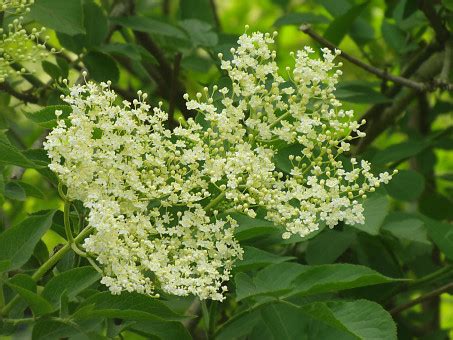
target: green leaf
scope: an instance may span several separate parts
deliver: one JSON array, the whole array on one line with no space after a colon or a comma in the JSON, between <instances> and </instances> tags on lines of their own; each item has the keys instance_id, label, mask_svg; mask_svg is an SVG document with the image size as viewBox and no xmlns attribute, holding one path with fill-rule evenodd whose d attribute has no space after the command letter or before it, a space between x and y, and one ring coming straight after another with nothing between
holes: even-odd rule
<instances>
[{"instance_id":1,"label":"green leaf","mask_svg":"<svg viewBox=\"0 0 453 340\"><path fill-rule=\"evenodd\" d=\"M83 61L86 66L88 70L88 75L96 81L101 82L105 82L109 80L116 84L119 78L119 70L117 65L114 59L107 54L97 51L91 51L83 57Z\"/></svg>"},{"instance_id":2,"label":"green leaf","mask_svg":"<svg viewBox=\"0 0 453 340\"><path fill-rule=\"evenodd\" d=\"M389 313L382 308L382 306L374 302L366 300L358 300L354 301L317 302L300 307L308 316L324 322L337 329L348 333L352 335L357 339L397 339L396 325Z\"/></svg>"},{"instance_id":3,"label":"green leaf","mask_svg":"<svg viewBox=\"0 0 453 340\"><path fill-rule=\"evenodd\" d=\"M0 273L4 272L4 271L8 270L8 267L9 269L11 265L11 261L9 260L0 260Z\"/></svg>"},{"instance_id":4,"label":"green leaf","mask_svg":"<svg viewBox=\"0 0 453 340\"><path fill-rule=\"evenodd\" d=\"M273 234L276 231L277 227L271 222L249 217L245 215L236 213L230 215L237 221L238 225L235 231L235 238L239 241L243 241L265 235Z\"/></svg>"},{"instance_id":5,"label":"green leaf","mask_svg":"<svg viewBox=\"0 0 453 340\"><path fill-rule=\"evenodd\" d=\"M345 14L338 17L332 22L324 33L324 37L329 41L335 45L339 45L340 43L351 28L354 22L358 17L365 9L368 6L369 2L367 1L349 9Z\"/></svg>"},{"instance_id":6,"label":"green leaf","mask_svg":"<svg viewBox=\"0 0 453 340\"><path fill-rule=\"evenodd\" d=\"M156 320L156 318L179 321L182 317L170 309L162 302L155 298L145 295L134 293L123 292L119 295L113 295L109 292L101 292L91 296L82 303L77 311L72 316L77 319L86 319L102 317L117 318L137 320Z\"/></svg>"},{"instance_id":7,"label":"green leaf","mask_svg":"<svg viewBox=\"0 0 453 340\"><path fill-rule=\"evenodd\" d=\"M424 150L429 146L429 142L426 140L409 140L402 143L392 145L383 150L378 151L372 159L371 162L374 164L380 164L384 165L388 163L395 162L399 162L414 156L418 154Z\"/></svg>"},{"instance_id":8,"label":"green leaf","mask_svg":"<svg viewBox=\"0 0 453 340\"><path fill-rule=\"evenodd\" d=\"M310 295L331 292L360 287L384 283L393 282L394 280L364 266L349 264L334 264L314 266L305 266L293 263L282 263L269 266L260 271L252 278L243 273L239 273L235 277L237 300L264 295L287 297L295 295Z\"/></svg>"},{"instance_id":9,"label":"green leaf","mask_svg":"<svg viewBox=\"0 0 453 340\"><path fill-rule=\"evenodd\" d=\"M75 323L71 321L57 320L51 320L41 319L36 322L33 328L32 335L32 340L43 340L56 339L67 338L71 336L78 336L86 334L84 328ZM86 337L87 339L90 337Z\"/></svg>"},{"instance_id":10,"label":"green leaf","mask_svg":"<svg viewBox=\"0 0 453 340\"><path fill-rule=\"evenodd\" d=\"M211 5L210 0L192 0L190 1L184 1L180 2L179 7L180 14L182 19L197 19L208 23L213 26L215 25L215 20Z\"/></svg>"},{"instance_id":11,"label":"green leaf","mask_svg":"<svg viewBox=\"0 0 453 340\"><path fill-rule=\"evenodd\" d=\"M128 58L132 60L139 61L142 59L141 55L141 51L137 45L131 44L114 43L112 44L104 45L98 48L99 51L110 54L123 56Z\"/></svg>"},{"instance_id":12,"label":"green leaf","mask_svg":"<svg viewBox=\"0 0 453 340\"><path fill-rule=\"evenodd\" d=\"M59 308L62 294L67 294L68 299L72 299L84 290L99 280L102 276L92 267L85 266L87 267L79 267L68 270L52 278L46 285L41 295L48 300L53 306Z\"/></svg>"},{"instance_id":13,"label":"green leaf","mask_svg":"<svg viewBox=\"0 0 453 340\"><path fill-rule=\"evenodd\" d=\"M365 222L364 224L356 224L351 226L354 228L365 232L372 235L378 235L381 226L384 220L388 213L389 209L389 203L386 195L377 192L374 194L370 194L366 200L363 203Z\"/></svg>"},{"instance_id":14,"label":"green leaf","mask_svg":"<svg viewBox=\"0 0 453 340\"><path fill-rule=\"evenodd\" d=\"M304 24L321 24L328 23L329 19L323 15L316 14L312 13L289 13L279 18L274 22L273 26L278 27L289 25L296 25L298 26Z\"/></svg>"},{"instance_id":15,"label":"green leaf","mask_svg":"<svg viewBox=\"0 0 453 340\"><path fill-rule=\"evenodd\" d=\"M63 1L59 0L37 0L33 6L32 6L30 14L31 18L46 26L59 32L65 33L69 35L73 35L85 33L85 30L83 26L83 12L80 0L67 0Z\"/></svg>"},{"instance_id":16,"label":"green leaf","mask_svg":"<svg viewBox=\"0 0 453 340\"><path fill-rule=\"evenodd\" d=\"M399 200L408 201L412 201L416 199L423 193L425 186L425 179L421 174L416 171L412 170L400 170L392 179L386 186L387 192L393 197Z\"/></svg>"},{"instance_id":17,"label":"green leaf","mask_svg":"<svg viewBox=\"0 0 453 340\"><path fill-rule=\"evenodd\" d=\"M7 198L14 200L23 201L26 199L26 195L25 191L18 183L14 182L9 182L5 184L4 196Z\"/></svg>"},{"instance_id":18,"label":"green leaf","mask_svg":"<svg viewBox=\"0 0 453 340\"><path fill-rule=\"evenodd\" d=\"M151 335L163 340L171 340L175 339L182 340L188 340L192 339L188 331L180 322L172 321L164 321L155 319L157 320L150 320L134 322L132 326L128 327L130 329L146 335Z\"/></svg>"},{"instance_id":19,"label":"green leaf","mask_svg":"<svg viewBox=\"0 0 453 340\"><path fill-rule=\"evenodd\" d=\"M400 239L430 245L430 243L427 237L427 231L423 221L415 217L407 216L406 214L396 213L392 213L387 219L383 226L382 225L381 231L385 231Z\"/></svg>"},{"instance_id":20,"label":"green leaf","mask_svg":"<svg viewBox=\"0 0 453 340\"><path fill-rule=\"evenodd\" d=\"M0 165L5 164L10 164L20 166L26 168L36 168L36 165L31 161L25 157L23 153L9 142L3 132L0 131Z\"/></svg>"},{"instance_id":21,"label":"green leaf","mask_svg":"<svg viewBox=\"0 0 453 340\"><path fill-rule=\"evenodd\" d=\"M295 257L289 256L279 256L269 252L256 248L248 246L244 246L244 253L242 261L237 261L235 265L235 270L244 271L252 269L256 269L262 267L272 264L280 263L290 261L295 259Z\"/></svg>"},{"instance_id":22,"label":"green leaf","mask_svg":"<svg viewBox=\"0 0 453 340\"><path fill-rule=\"evenodd\" d=\"M451 260L453 260L453 224L438 221L422 215L421 217L425 224L429 236L445 255L445 256Z\"/></svg>"},{"instance_id":23,"label":"green leaf","mask_svg":"<svg viewBox=\"0 0 453 340\"><path fill-rule=\"evenodd\" d=\"M31 120L41 126L47 128L52 128L56 126L57 122L55 112L56 110L60 110L63 112L59 119L66 119L72 111L71 106L67 105L54 105L52 106L48 106L38 111L34 112L25 112L25 115Z\"/></svg>"},{"instance_id":24,"label":"green leaf","mask_svg":"<svg viewBox=\"0 0 453 340\"><path fill-rule=\"evenodd\" d=\"M442 5L446 8L451 11L453 11L453 0L442 0Z\"/></svg>"},{"instance_id":25,"label":"green leaf","mask_svg":"<svg viewBox=\"0 0 453 340\"><path fill-rule=\"evenodd\" d=\"M395 25L385 20L382 23L381 31L384 39L389 46L398 53L402 52L406 45L406 35L404 31L403 31Z\"/></svg>"},{"instance_id":26,"label":"green leaf","mask_svg":"<svg viewBox=\"0 0 453 340\"><path fill-rule=\"evenodd\" d=\"M133 16L128 17L110 18L111 22L128 28L142 32L163 36L171 38L175 38L183 40L187 40L187 36L182 30L175 26L164 22L159 20L154 19L145 17Z\"/></svg>"},{"instance_id":27,"label":"green leaf","mask_svg":"<svg viewBox=\"0 0 453 340\"><path fill-rule=\"evenodd\" d=\"M8 182L5 186L5 196L11 199L19 200L20 201L24 201L26 197L35 197L40 199L44 199L45 197L42 191L30 184L21 181L17 181Z\"/></svg>"},{"instance_id":28,"label":"green leaf","mask_svg":"<svg viewBox=\"0 0 453 340\"><path fill-rule=\"evenodd\" d=\"M201 46L202 47L211 47L216 46L218 42L218 37L216 32L212 31L212 26L204 22L194 19L188 19L180 22L179 25L187 32L190 39L194 48Z\"/></svg>"},{"instance_id":29,"label":"green leaf","mask_svg":"<svg viewBox=\"0 0 453 340\"><path fill-rule=\"evenodd\" d=\"M348 102L357 103L370 103L368 104L387 103L391 101L391 100L373 88L372 84L362 81L348 81L346 82L342 82L338 84L337 89L335 93L337 98L344 101Z\"/></svg>"},{"instance_id":30,"label":"green leaf","mask_svg":"<svg viewBox=\"0 0 453 340\"><path fill-rule=\"evenodd\" d=\"M5 260L12 261L8 270L12 270L20 268L31 256L33 253L34 248L46 231L50 228L55 211L50 211L40 214L32 215L22 222L8 229L0 234L0 261Z\"/></svg>"},{"instance_id":31,"label":"green leaf","mask_svg":"<svg viewBox=\"0 0 453 340\"><path fill-rule=\"evenodd\" d=\"M106 16L103 10L96 4L92 1L86 1L83 7L84 17L84 26L86 34L84 38L86 47L96 47L100 45L104 41L108 34L108 21Z\"/></svg>"},{"instance_id":32,"label":"green leaf","mask_svg":"<svg viewBox=\"0 0 453 340\"><path fill-rule=\"evenodd\" d=\"M313 265L325 264L332 263L347 250L355 239L355 233L345 230L340 232L335 230L326 230L313 239L309 241L306 251L306 255L305 257L308 264Z\"/></svg>"},{"instance_id":33,"label":"green leaf","mask_svg":"<svg viewBox=\"0 0 453 340\"><path fill-rule=\"evenodd\" d=\"M33 292L27 289L14 284L8 283L8 286L11 288L25 300L32 310L35 316L39 316L50 313L54 310L53 309L49 302L44 298Z\"/></svg>"},{"instance_id":34,"label":"green leaf","mask_svg":"<svg viewBox=\"0 0 453 340\"><path fill-rule=\"evenodd\" d=\"M48 61L44 60L43 62L42 60L42 67L45 72L54 80L58 79L61 75L62 77L62 72L58 66Z\"/></svg>"}]
</instances>

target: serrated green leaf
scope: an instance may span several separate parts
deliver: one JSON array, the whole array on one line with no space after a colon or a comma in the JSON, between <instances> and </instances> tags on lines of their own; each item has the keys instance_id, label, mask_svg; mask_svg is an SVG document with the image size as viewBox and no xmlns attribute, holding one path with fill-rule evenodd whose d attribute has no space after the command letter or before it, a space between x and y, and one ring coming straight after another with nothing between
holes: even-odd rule
<instances>
[{"instance_id":1,"label":"serrated green leaf","mask_svg":"<svg viewBox=\"0 0 453 340\"><path fill-rule=\"evenodd\" d=\"M347 230L342 231L330 230L325 230L325 231L309 241L306 251L306 255L305 257L308 264L313 265L325 264L332 263L347 250L354 240L355 238L355 233Z\"/></svg>"},{"instance_id":2,"label":"serrated green leaf","mask_svg":"<svg viewBox=\"0 0 453 340\"><path fill-rule=\"evenodd\" d=\"M258 219L254 219L242 214L236 213L230 215L238 222L238 226L235 230L235 236L238 241L242 241L265 235L271 234L275 232L276 228L274 224L270 222Z\"/></svg>"},{"instance_id":3,"label":"serrated green leaf","mask_svg":"<svg viewBox=\"0 0 453 340\"><path fill-rule=\"evenodd\" d=\"M382 165L393 162L398 162L414 156L426 149L429 145L429 141L425 140L410 140L398 144L392 145L383 150L378 151L372 159L371 162L375 164L382 164Z\"/></svg>"},{"instance_id":4,"label":"serrated green leaf","mask_svg":"<svg viewBox=\"0 0 453 340\"><path fill-rule=\"evenodd\" d=\"M357 300L354 301L317 302L302 306L301 310L305 312L309 317L319 320L341 331L347 332L357 339L397 339L396 326L389 313L382 308L382 306L374 302L366 300Z\"/></svg>"},{"instance_id":5,"label":"serrated green leaf","mask_svg":"<svg viewBox=\"0 0 453 340\"><path fill-rule=\"evenodd\" d=\"M0 261L7 260L12 261L8 270L18 269L30 258L33 253L34 248L46 231L50 228L55 211L49 211L41 214L32 215L20 223L8 229L0 234Z\"/></svg>"},{"instance_id":6,"label":"serrated green leaf","mask_svg":"<svg viewBox=\"0 0 453 340\"><path fill-rule=\"evenodd\" d=\"M88 70L88 76L96 81L101 82L111 81L115 84L119 78L119 70L117 65L114 59L107 54L97 51L92 51L83 56L83 61L86 66Z\"/></svg>"},{"instance_id":7,"label":"serrated green leaf","mask_svg":"<svg viewBox=\"0 0 453 340\"><path fill-rule=\"evenodd\" d=\"M295 295L309 295L332 292L348 289L390 282L395 280L385 276L367 267L350 264L334 264L314 266L305 266L293 263L282 263L275 265L271 265L258 272L252 279L245 274L241 273L235 276L237 300L239 301L243 299L261 295L287 297Z\"/></svg>"},{"instance_id":8,"label":"serrated green leaf","mask_svg":"<svg viewBox=\"0 0 453 340\"><path fill-rule=\"evenodd\" d=\"M183 40L187 40L188 38L184 31L173 25L166 23L162 21L146 17L134 16L127 17L111 18L110 17L110 21L116 24L135 30L142 32L173 38L175 38Z\"/></svg>"},{"instance_id":9,"label":"serrated green leaf","mask_svg":"<svg viewBox=\"0 0 453 340\"><path fill-rule=\"evenodd\" d=\"M5 197L14 200L23 201L26 199L26 195L25 191L18 183L14 182L7 182L5 186L4 193Z\"/></svg>"},{"instance_id":10,"label":"serrated green leaf","mask_svg":"<svg viewBox=\"0 0 453 340\"><path fill-rule=\"evenodd\" d=\"M45 60L46 61L42 61L42 67L45 72L53 79L55 80L62 76L62 72L58 66L50 62Z\"/></svg>"},{"instance_id":11,"label":"serrated green leaf","mask_svg":"<svg viewBox=\"0 0 453 340\"><path fill-rule=\"evenodd\" d=\"M67 0L63 1L59 0L40 0L35 2L31 8L30 17L49 28L53 29L59 32L65 33L69 35L82 34L86 32L83 26L83 14L81 2L80 0Z\"/></svg>"},{"instance_id":12,"label":"serrated green leaf","mask_svg":"<svg viewBox=\"0 0 453 340\"><path fill-rule=\"evenodd\" d=\"M366 82L360 81L350 81L348 82L342 82L338 84L336 92L335 92L337 99L353 103L370 103L368 104L387 103L391 101L391 100L379 92L374 89L372 85Z\"/></svg>"},{"instance_id":13,"label":"serrated green leaf","mask_svg":"<svg viewBox=\"0 0 453 340\"><path fill-rule=\"evenodd\" d=\"M295 257L289 256L280 256L257 248L248 246L244 246L244 253L242 261L237 261L235 265L235 270L242 271L263 267L267 265L285 262L290 261L295 259Z\"/></svg>"},{"instance_id":14,"label":"serrated green leaf","mask_svg":"<svg viewBox=\"0 0 453 340\"><path fill-rule=\"evenodd\" d=\"M86 1L83 6L84 18L84 26L86 34L84 38L86 47L97 47L104 41L108 34L108 21L106 16L102 8L92 1Z\"/></svg>"},{"instance_id":15,"label":"serrated green leaf","mask_svg":"<svg viewBox=\"0 0 453 340\"><path fill-rule=\"evenodd\" d=\"M85 267L73 268L62 273L52 278L46 285L41 295L48 300L52 305L54 307L59 308L61 297L65 292L69 300L72 299L85 289L87 288L99 280L102 276L92 267Z\"/></svg>"},{"instance_id":16,"label":"serrated green leaf","mask_svg":"<svg viewBox=\"0 0 453 340\"><path fill-rule=\"evenodd\" d=\"M182 319L180 315L174 312L163 303L157 299L149 296L136 293L132 293L124 292L119 295L113 295L109 292L102 292L91 296L82 303L77 311L72 315L76 319L86 319L102 317L107 317L111 318L115 317L124 319L143 320L149 319L154 320L158 319L176 321Z\"/></svg>"},{"instance_id":17,"label":"serrated green leaf","mask_svg":"<svg viewBox=\"0 0 453 340\"><path fill-rule=\"evenodd\" d=\"M0 165L6 165L10 164L20 166L26 168L36 168L36 165L25 156L22 151L18 149L9 142L3 132L0 131Z\"/></svg>"},{"instance_id":18,"label":"serrated green leaf","mask_svg":"<svg viewBox=\"0 0 453 340\"><path fill-rule=\"evenodd\" d=\"M330 24L328 28L324 34L324 38L336 45L340 44L344 37L350 30L354 22L358 17L365 9L368 6L369 2L367 1L363 3L350 8L346 13L338 17Z\"/></svg>"},{"instance_id":19,"label":"serrated green leaf","mask_svg":"<svg viewBox=\"0 0 453 340\"><path fill-rule=\"evenodd\" d=\"M129 329L137 331L142 334L145 334L157 337L163 340L171 340L175 339L182 340L186 340L192 339L191 335L185 327L179 322L173 321L152 320L134 322L129 328Z\"/></svg>"},{"instance_id":20,"label":"serrated green leaf","mask_svg":"<svg viewBox=\"0 0 453 340\"><path fill-rule=\"evenodd\" d=\"M193 19L187 19L180 22L179 24L187 33L191 41L194 48L201 46L202 47L212 47L218 44L218 37L216 32L212 31L212 27L208 24L199 20Z\"/></svg>"},{"instance_id":21,"label":"serrated green leaf","mask_svg":"<svg viewBox=\"0 0 453 340\"><path fill-rule=\"evenodd\" d=\"M11 288L25 300L32 310L35 316L39 316L51 313L53 309L49 302L41 296L27 289L11 283L8 283L8 286Z\"/></svg>"},{"instance_id":22,"label":"serrated green leaf","mask_svg":"<svg viewBox=\"0 0 453 340\"><path fill-rule=\"evenodd\" d=\"M385 194L375 192L375 194L370 194L366 200L363 203L365 222L364 224L356 224L351 226L354 228L365 232L372 235L378 235L381 226L384 220L388 213L389 209L389 203L387 198Z\"/></svg>"},{"instance_id":23,"label":"serrated green leaf","mask_svg":"<svg viewBox=\"0 0 453 340\"><path fill-rule=\"evenodd\" d=\"M53 106L48 106L38 111L34 112L25 112L25 115L31 120L41 126L47 128L52 128L56 126L57 122L57 118L54 111L61 110L62 114L59 119L66 119L72 111L71 106L67 105L51 105Z\"/></svg>"},{"instance_id":24,"label":"serrated green leaf","mask_svg":"<svg viewBox=\"0 0 453 340\"><path fill-rule=\"evenodd\" d=\"M421 174L414 170L402 170L392 178L392 179L386 186L387 191L389 195L399 200L408 201L412 201L418 198L422 194L425 187L425 179Z\"/></svg>"},{"instance_id":25,"label":"serrated green leaf","mask_svg":"<svg viewBox=\"0 0 453 340\"><path fill-rule=\"evenodd\" d=\"M382 227L380 231L385 231L400 239L430 245L430 243L427 237L427 231L423 221L415 217L408 216L404 214L392 213L388 218Z\"/></svg>"},{"instance_id":26,"label":"serrated green leaf","mask_svg":"<svg viewBox=\"0 0 453 340\"><path fill-rule=\"evenodd\" d=\"M451 260L453 260L453 226L452 224L439 221L433 219L422 215L421 217L425 224L429 236L433 241L447 257Z\"/></svg>"}]
</instances>

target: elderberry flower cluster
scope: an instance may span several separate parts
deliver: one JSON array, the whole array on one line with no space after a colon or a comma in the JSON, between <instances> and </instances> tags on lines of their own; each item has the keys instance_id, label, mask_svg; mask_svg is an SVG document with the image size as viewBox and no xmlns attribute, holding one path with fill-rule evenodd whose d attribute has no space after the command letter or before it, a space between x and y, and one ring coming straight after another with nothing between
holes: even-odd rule
<instances>
[{"instance_id":1,"label":"elderberry flower cluster","mask_svg":"<svg viewBox=\"0 0 453 340\"><path fill-rule=\"evenodd\" d=\"M166 128L167 115L160 106L152 108L146 103L146 95L139 91L137 100L120 102L108 83L74 85L64 99L73 109L66 119L58 119L58 126L48 135L45 147L51 160L50 167L67 188L67 198L81 201L89 210L88 222L95 232L85 240L84 247L102 266L104 273L102 281L115 294L124 290L152 294L159 290L176 295L194 294L204 299L222 300L234 261L242 257L242 249L233 236L238 223L228 214L241 211L253 218L262 210L266 219L283 228L283 239L295 234L304 236L318 229L323 222L331 228L341 221L349 224L364 223L361 198L392 178L388 172L374 176L368 162L347 158L344 154L350 150L351 131L359 138L364 136L351 111L344 111L334 93L341 72L334 61L336 55L323 48L323 59L313 59L313 51L308 47L294 54L295 67L287 70L287 79L280 75L276 60L276 52L270 48L275 36L257 32L239 37L238 47L231 50L232 60L224 60L220 54L221 66L231 80L231 86L206 88L193 99L185 95L188 109L198 111L200 116L173 130Z\"/></svg>"},{"instance_id":2,"label":"elderberry flower cluster","mask_svg":"<svg viewBox=\"0 0 453 340\"><path fill-rule=\"evenodd\" d=\"M30 33L26 31L23 26L23 15L13 20L6 30L0 28L0 83L5 81L7 77L23 74L29 72L34 72L33 68L27 71L23 66L24 65L33 67L33 65L38 64L52 53L56 53L55 48L48 52L45 42L50 38L46 36L40 40L40 39L46 28L37 29L33 28ZM9 12L16 14L26 13L30 11L29 6L35 2L32 0L12 0L8 1L0 1L0 11Z\"/></svg>"}]
</instances>

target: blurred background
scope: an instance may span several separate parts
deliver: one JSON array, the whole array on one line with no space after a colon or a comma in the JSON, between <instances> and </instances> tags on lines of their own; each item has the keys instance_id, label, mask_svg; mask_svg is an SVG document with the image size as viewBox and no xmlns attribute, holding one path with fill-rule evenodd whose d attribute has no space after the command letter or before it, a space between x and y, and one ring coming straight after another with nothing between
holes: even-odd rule
<instances>
[{"instance_id":1,"label":"blurred background","mask_svg":"<svg viewBox=\"0 0 453 340\"><path fill-rule=\"evenodd\" d=\"M37 102L24 104L6 92L0 93L0 129L5 129L8 139L20 149L36 149L41 147L49 127L35 119L29 113L44 105L57 105L61 103L59 86L63 78L69 78L70 82L81 81L81 70L87 70L89 78L98 81L112 80L113 88L124 98L131 100L139 89L149 93L153 105L162 99L166 108L174 117L170 125L191 115L185 108L182 93L194 94L204 86L225 81L216 55L221 52L228 58L230 49L249 24L248 31L279 32L275 45L283 77L285 67L294 63L289 53L310 44L316 51L325 46L326 40L353 58L354 62L343 60L343 74L336 94L346 109L354 109L356 116L367 118L365 141L355 146L355 153L372 161L378 169L398 168L400 173L385 190L388 196L368 213L374 224L365 226L352 239L338 236L343 231L328 231L321 239L311 241L299 249L299 255L311 264L327 263L353 258L391 277L422 277L449 264L453 256L453 230L450 223L453 219L453 133L452 62L453 0L447 0L305 0L260 0L254 1L232 0L138 0L134 1L86 0L82 2L84 14L83 24L87 33L78 35L61 28L64 23L47 22L38 9L29 13L27 29L45 24L49 37L48 46L60 51L37 68L35 76L44 87L39 88L19 77L14 83L17 89L33 96ZM51 181L44 180L41 172L31 168L3 167L3 189L0 212L3 229L18 222L28 214L44 209L62 208L62 204ZM396 317L401 338L422 337L444 340L453 325L453 295L445 293ZM44 242L49 251L62 240L58 233L51 230L45 235ZM412 299L441 283L431 284L409 293ZM315 246L322 249L332 247L336 250L330 255L313 253ZM436 242L437 230L442 230L442 241ZM403 78L393 82L388 73ZM300 25L305 25L305 33L300 30ZM397 220L397 227L388 227ZM443 227L429 227L440 223Z\"/></svg>"}]
</instances>

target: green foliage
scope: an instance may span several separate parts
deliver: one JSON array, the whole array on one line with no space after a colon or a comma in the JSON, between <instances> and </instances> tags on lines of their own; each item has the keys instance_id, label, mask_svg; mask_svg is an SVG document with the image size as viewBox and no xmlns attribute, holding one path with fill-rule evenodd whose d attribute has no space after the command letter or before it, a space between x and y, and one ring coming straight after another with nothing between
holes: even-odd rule
<instances>
[{"instance_id":1,"label":"green foliage","mask_svg":"<svg viewBox=\"0 0 453 340\"><path fill-rule=\"evenodd\" d=\"M452 86L453 1L402 0L380 1L346 0L298 1L276 0L251 1L185 0L178 1L36 0L25 15L24 29L31 34L33 28L47 27L46 47L57 52L34 67L29 60L10 65L19 73L0 84L0 336L37 339L270 339L443 339L452 334L453 221ZM234 235L244 250L243 259L236 262L224 302L200 301L193 297L157 296L126 292L113 296L101 282L102 275L92 255L84 253L83 241L91 232L87 218L88 207L74 200L63 214L66 191L48 167L49 161L42 144L48 133L57 123L56 110L61 110L64 122L73 109L59 98L68 91L65 79L70 83L84 82L83 70L91 80L110 82L122 100L133 102L138 90L146 92L153 107L159 100L171 115L169 129L194 117L206 129L206 121L186 109L183 93L196 94L215 82L231 88L219 66L218 52L226 60L247 23L249 32L278 30L278 65L284 67L295 62L284 54L310 44L318 52L323 38L342 50L345 58L342 77L335 94L348 110L353 108L358 119L366 118L366 137L360 141L351 133L353 148L340 157L350 167L350 157L368 160L380 171L400 170L391 181L363 199L365 223L352 225L341 222L332 229L323 226L305 237L281 238L283 228L265 220L266 211L258 209L256 218L218 208L220 216L230 215L239 223ZM286 178L294 167L287 156L304 149L300 144L273 143L275 168ZM0 19L5 30L16 16L10 9ZM306 35L297 28L306 23L315 34ZM355 58L370 66L374 74L356 65ZM222 97L215 93L213 103L218 104ZM425 90L416 89L413 83L425 86Z\"/></svg>"}]
</instances>

